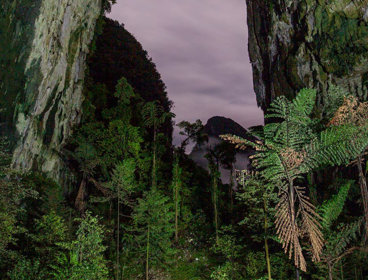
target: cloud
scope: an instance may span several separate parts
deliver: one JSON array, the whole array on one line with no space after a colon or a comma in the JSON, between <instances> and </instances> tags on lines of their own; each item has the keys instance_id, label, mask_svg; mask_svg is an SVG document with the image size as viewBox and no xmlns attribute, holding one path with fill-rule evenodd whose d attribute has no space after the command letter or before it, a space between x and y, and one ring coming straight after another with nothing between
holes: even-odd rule
<instances>
[{"instance_id":1,"label":"cloud","mask_svg":"<svg viewBox=\"0 0 368 280\"><path fill-rule=\"evenodd\" d=\"M155 63L168 89L169 98L174 102L174 112L177 116L176 121L186 120L193 121L199 118L204 122L209 118L215 115L230 117L245 127L263 123L263 114L256 104L256 99L253 90L252 73L248 55L247 44L246 6L243 0L118 0L109 16L124 24L128 31L132 33L148 52ZM175 138L179 134L175 131Z\"/></svg>"}]
</instances>

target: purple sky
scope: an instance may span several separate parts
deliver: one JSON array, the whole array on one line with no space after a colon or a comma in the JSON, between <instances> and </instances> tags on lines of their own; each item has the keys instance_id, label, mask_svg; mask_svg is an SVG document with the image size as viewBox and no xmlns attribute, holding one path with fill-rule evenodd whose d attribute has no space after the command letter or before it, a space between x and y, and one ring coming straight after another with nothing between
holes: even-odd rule
<instances>
[{"instance_id":1,"label":"purple sky","mask_svg":"<svg viewBox=\"0 0 368 280\"><path fill-rule=\"evenodd\" d=\"M229 117L245 127L263 123L263 112L257 107L253 87L251 67L248 56L247 43L248 38L246 20L246 8L244 0L118 0L109 16L125 24L126 29L134 35L142 44L154 61L167 87L169 97L174 103L174 112L176 116L176 122L183 120L194 121L199 118L205 123L207 119L215 115ZM177 143L177 130L174 136Z\"/></svg>"}]
</instances>

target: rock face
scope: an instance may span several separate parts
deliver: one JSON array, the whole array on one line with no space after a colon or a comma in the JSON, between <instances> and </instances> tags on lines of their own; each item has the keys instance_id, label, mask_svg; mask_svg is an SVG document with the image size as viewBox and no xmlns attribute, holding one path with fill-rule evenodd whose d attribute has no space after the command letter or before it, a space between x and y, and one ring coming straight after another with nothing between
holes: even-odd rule
<instances>
[{"instance_id":1,"label":"rock face","mask_svg":"<svg viewBox=\"0 0 368 280\"><path fill-rule=\"evenodd\" d=\"M253 68L254 86L259 106L265 110L274 98L281 95L293 97L300 88L311 87L318 89L320 93L319 104L323 104L323 96L327 93L329 86L333 84L343 88L367 101L368 91L368 0L273 0L247 0L249 37L249 49L250 57Z\"/></svg>"},{"instance_id":2,"label":"rock face","mask_svg":"<svg viewBox=\"0 0 368 280\"><path fill-rule=\"evenodd\" d=\"M13 66L16 70L12 75L18 74L22 76L16 83L18 88L10 88L12 77L5 77L1 83L1 104L9 107L14 113L8 111L6 115L14 118L0 119L16 129L15 135L18 139L13 158L13 167L23 171L27 171L33 168L46 173L61 184L68 179L67 171L59 155L59 151L63 148L74 127L80 120L86 58L94 35L96 22L101 13L101 0L6 0L2 5L6 18L1 26L1 33L9 32L9 46L4 46L10 54L5 56L0 60L2 64ZM20 52L12 52L12 46L19 48Z\"/></svg>"}]
</instances>

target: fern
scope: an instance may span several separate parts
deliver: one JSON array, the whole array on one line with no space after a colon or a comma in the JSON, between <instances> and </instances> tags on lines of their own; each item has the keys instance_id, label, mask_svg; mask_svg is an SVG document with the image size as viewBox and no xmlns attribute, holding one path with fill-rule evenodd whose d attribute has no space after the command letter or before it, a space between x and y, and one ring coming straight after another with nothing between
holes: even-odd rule
<instances>
[{"instance_id":1,"label":"fern","mask_svg":"<svg viewBox=\"0 0 368 280\"><path fill-rule=\"evenodd\" d=\"M329 166L348 164L365 150L368 145L368 125L366 121L368 112L368 105L358 105L358 101L345 98L345 102L335 115L333 123L339 125L331 125L319 133L314 130L319 122L311 118L316 98L316 90L303 89L292 102L285 97L279 97L272 103L266 116L271 122L265 125L262 132L257 131L258 140L253 142L239 137L227 135L222 138L231 142L238 148L243 150L250 146L257 151L252 158L253 165L265 181L278 187L280 192L275 221L278 236L290 258L294 256L295 265L305 271L306 263L302 251L300 239L304 236L309 237L313 259L319 261L324 243L322 232L322 226L328 226L335 218L332 214L338 215L338 209L324 212L326 219L321 218L305 193L306 189L294 183L306 174L318 168ZM332 208L342 204L348 186L344 186L338 196L339 200L327 206ZM355 108L354 119L354 125L346 122L345 111ZM330 100L331 106L336 107L341 100Z\"/></svg>"},{"instance_id":2,"label":"fern","mask_svg":"<svg viewBox=\"0 0 368 280\"><path fill-rule=\"evenodd\" d=\"M279 188L279 199L276 209L276 217L275 224L278 236L286 253L293 259L296 266L306 272L306 261L302 252L301 239L304 235L308 237L312 248L313 258L319 260L323 245L323 238L320 223L320 218L305 193L305 188L295 185L295 181L301 177L306 172L302 164L305 160L306 154L306 145L317 138L313 130L310 115L314 107L317 91L305 89L300 92L295 100L291 101L284 97L277 98L271 105L266 118L279 120L279 122L272 122L265 125L262 133L258 133L259 141L251 142L247 140L227 135L223 138L233 143L239 148L244 149L248 146L252 147L258 152L252 157L254 166L265 181Z\"/></svg>"},{"instance_id":3,"label":"fern","mask_svg":"<svg viewBox=\"0 0 368 280\"><path fill-rule=\"evenodd\" d=\"M341 213L349 192L350 188L353 183L353 181L347 181L346 183L342 185L338 193L332 197L332 198L324 203L320 208L320 210L323 222L322 223L323 227L326 229L330 228L333 222L337 220Z\"/></svg>"}]
</instances>

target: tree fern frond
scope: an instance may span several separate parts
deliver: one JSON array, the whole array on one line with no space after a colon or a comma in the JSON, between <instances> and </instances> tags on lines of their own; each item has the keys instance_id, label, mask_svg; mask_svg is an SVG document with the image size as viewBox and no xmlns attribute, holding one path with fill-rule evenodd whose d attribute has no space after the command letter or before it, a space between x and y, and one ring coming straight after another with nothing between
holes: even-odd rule
<instances>
[{"instance_id":1,"label":"tree fern frond","mask_svg":"<svg viewBox=\"0 0 368 280\"><path fill-rule=\"evenodd\" d=\"M315 206L309 201L309 197L305 196L305 188L301 187L295 187L295 192L298 199L301 218L302 223L302 227L304 234L308 236L311 245L313 260L318 262L320 260L322 251L324 244L324 239L320 224L321 218L316 211Z\"/></svg>"},{"instance_id":2,"label":"tree fern frond","mask_svg":"<svg viewBox=\"0 0 368 280\"><path fill-rule=\"evenodd\" d=\"M295 115L299 115L309 116L312 112L314 108L316 100L317 91L314 89L302 89L293 100L292 103L293 104L291 112Z\"/></svg>"},{"instance_id":3,"label":"tree fern frond","mask_svg":"<svg viewBox=\"0 0 368 280\"><path fill-rule=\"evenodd\" d=\"M335 236L331 237L331 238L328 243L327 247L327 251L330 255L334 256L338 256L343 253L346 248L353 240L357 238L361 231L363 220L361 217L360 219L351 223L347 225L341 225Z\"/></svg>"},{"instance_id":4,"label":"tree fern frond","mask_svg":"<svg viewBox=\"0 0 368 280\"><path fill-rule=\"evenodd\" d=\"M290 113L290 107L291 103L285 96L281 96L277 98L271 103L267 113L265 116L266 119L275 118L282 119L280 120L285 120L289 117Z\"/></svg>"},{"instance_id":5,"label":"tree fern frond","mask_svg":"<svg viewBox=\"0 0 368 280\"><path fill-rule=\"evenodd\" d=\"M304 172L323 166L332 165L338 165L347 164L365 150L368 145L368 137L367 132L363 132L357 127L346 125L342 126L337 126L328 128L320 134L319 138L312 142L306 146L306 152L307 154L306 159L303 163L303 168Z\"/></svg>"},{"instance_id":6,"label":"tree fern frond","mask_svg":"<svg viewBox=\"0 0 368 280\"><path fill-rule=\"evenodd\" d=\"M220 135L220 138L233 144L234 144L237 149L241 150L245 150L250 147L255 149L258 150L261 148L262 142L260 141L253 142L238 136L227 134L225 135Z\"/></svg>"},{"instance_id":7,"label":"tree fern frond","mask_svg":"<svg viewBox=\"0 0 368 280\"><path fill-rule=\"evenodd\" d=\"M293 208L294 206L290 204L289 193L285 192L280 196L280 200L276 206L276 217L275 224L277 232L276 233L282 244L284 250L286 254L288 254L290 260L294 255L294 262L297 267L306 272L306 261L303 255L301 245L299 239L301 231L296 222L294 210Z\"/></svg>"},{"instance_id":8,"label":"tree fern frond","mask_svg":"<svg viewBox=\"0 0 368 280\"><path fill-rule=\"evenodd\" d=\"M331 198L331 199L327 201L321 206L320 210L322 217L323 223L322 221L322 226L326 229L330 228L330 227L334 221L338 218L342 211L349 192L351 185L355 182L351 181L346 181L341 187L338 193Z\"/></svg>"}]
</instances>

